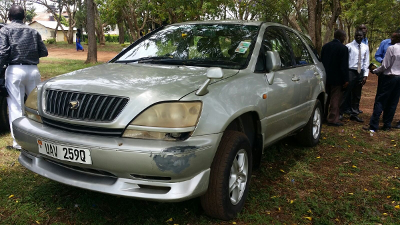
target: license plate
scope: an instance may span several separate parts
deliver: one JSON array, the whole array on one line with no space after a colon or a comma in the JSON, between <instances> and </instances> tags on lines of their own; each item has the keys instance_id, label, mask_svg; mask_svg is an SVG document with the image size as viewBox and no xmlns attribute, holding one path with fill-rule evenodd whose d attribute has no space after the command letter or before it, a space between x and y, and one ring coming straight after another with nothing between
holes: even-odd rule
<instances>
[{"instance_id":1,"label":"license plate","mask_svg":"<svg viewBox=\"0 0 400 225\"><path fill-rule=\"evenodd\" d=\"M58 145L51 143L45 141L37 140L38 145L39 153L61 160L66 161L79 163L86 164L92 164L92 162L90 152L88 149L83 149L70 146Z\"/></svg>"}]
</instances>

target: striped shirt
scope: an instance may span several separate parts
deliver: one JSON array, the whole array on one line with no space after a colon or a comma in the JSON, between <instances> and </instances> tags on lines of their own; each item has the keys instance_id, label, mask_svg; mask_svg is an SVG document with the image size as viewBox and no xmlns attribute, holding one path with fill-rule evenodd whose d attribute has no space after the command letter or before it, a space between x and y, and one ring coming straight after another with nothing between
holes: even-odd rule
<instances>
[{"instance_id":1,"label":"striped shirt","mask_svg":"<svg viewBox=\"0 0 400 225\"><path fill-rule=\"evenodd\" d=\"M41 38L41 35L37 31L26 25L20 20L16 20L0 29L0 69L3 65L12 64L17 64L38 65L40 57L44 57L48 55L48 52Z\"/></svg>"}]
</instances>

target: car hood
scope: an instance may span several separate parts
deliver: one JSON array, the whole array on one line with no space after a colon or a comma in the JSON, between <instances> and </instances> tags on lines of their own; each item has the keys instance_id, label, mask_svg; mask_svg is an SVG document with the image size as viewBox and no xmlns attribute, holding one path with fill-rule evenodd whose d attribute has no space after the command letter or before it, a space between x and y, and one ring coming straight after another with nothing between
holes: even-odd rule
<instances>
[{"instance_id":1,"label":"car hood","mask_svg":"<svg viewBox=\"0 0 400 225\"><path fill-rule=\"evenodd\" d=\"M112 128L123 128L138 114L148 107L158 102L179 100L186 95L198 89L207 79L207 67L169 66L146 64L124 64L108 63L76 71L53 78L45 83L42 90L51 89L116 96L125 97L130 98L124 109L119 115L111 124L99 122L90 122L82 120L73 120L66 118L46 114L46 117L63 122L72 123L79 125L83 125ZM223 70L224 74L224 78L237 74L239 70Z\"/></svg>"},{"instance_id":2,"label":"car hood","mask_svg":"<svg viewBox=\"0 0 400 225\"><path fill-rule=\"evenodd\" d=\"M45 89L52 89L73 91L89 93L94 93L129 97L131 101L143 97L148 101L153 102L172 100L178 100L187 94L196 90L206 81L207 67L173 66L167 66L147 64L128 64L108 63L76 71L59 76L48 81L45 85ZM224 70L224 78L236 74L239 70Z\"/></svg>"}]
</instances>

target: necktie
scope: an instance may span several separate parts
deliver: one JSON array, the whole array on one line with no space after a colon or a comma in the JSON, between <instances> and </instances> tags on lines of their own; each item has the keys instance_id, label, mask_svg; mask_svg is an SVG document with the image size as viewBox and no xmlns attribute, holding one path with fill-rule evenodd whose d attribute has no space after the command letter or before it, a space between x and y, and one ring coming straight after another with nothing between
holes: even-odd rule
<instances>
[{"instance_id":1,"label":"necktie","mask_svg":"<svg viewBox=\"0 0 400 225\"><path fill-rule=\"evenodd\" d=\"M358 56L357 71L359 74L361 71L361 46L359 43L358 48L359 52Z\"/></svg>"}]
</instances>

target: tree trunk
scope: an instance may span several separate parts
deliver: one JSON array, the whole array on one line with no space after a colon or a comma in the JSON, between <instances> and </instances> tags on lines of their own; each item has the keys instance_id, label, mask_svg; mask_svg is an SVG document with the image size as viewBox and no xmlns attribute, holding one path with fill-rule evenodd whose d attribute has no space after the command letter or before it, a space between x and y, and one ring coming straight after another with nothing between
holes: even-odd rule
<instances>
[{"instance_id":1,"label":"tree trunk","mask_svg":"<svg viewBox=\"0 0 400 225\"><path fill-rule=\"evenodd\" d=\"M308 10L308 28L309 36L310 36L313 43L318 52L320 52L322 47L321 35L322 17L322 2L318 0L307 0Z\"/></svg>"},{"instance_id":2,"label":"tree trunk","mask_svg":"<svg viewBox=\"0 0 400 225\"><path fill-rule=\"evenodd\" d=\"M116 25L118 26L119 36L119 44L123 44L125 41L125 35L124 26L122 22L120 22Z\"/></svg>"},{"instance_id":3,"label":"tree trunk","mask_svg":"<svg viewBox=\"0 0 400 225\"><path fill-rule=\"evenodd\" d=\"M332 3L331 8L332 16L331 14L331 19L328 21L326 33L325 32L324 42L322 43L327 43L332 37L333 29L336 22L336 21L341 13L341 8L339 0L333 0Z\"/></svg>"},{"instance_id":4,"label":"tree trunk","mask_svg":"<svg viewBox=\"0 0 400 225\"><path fill-rule=\"evenodd\" d=\"M87 23L88 43L88 52L87 59L85 63L97 63L97 45L95 33L95 8L94 0L87 0Z\"/></svg>"}]
</instances>

